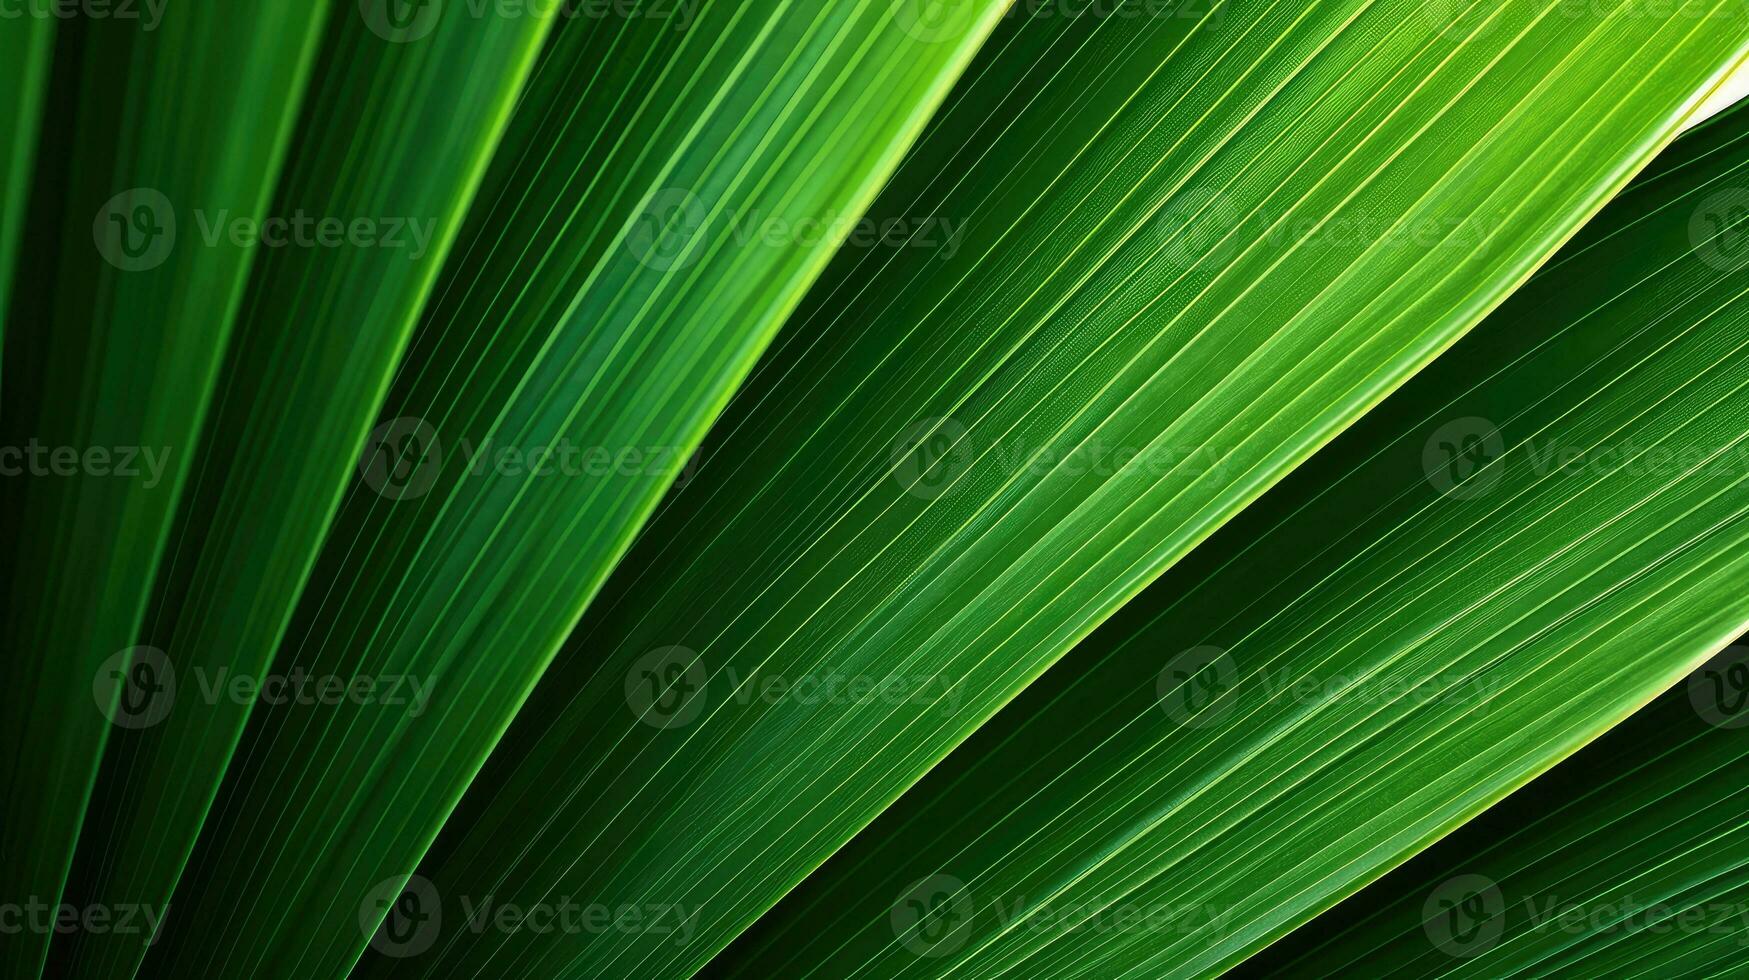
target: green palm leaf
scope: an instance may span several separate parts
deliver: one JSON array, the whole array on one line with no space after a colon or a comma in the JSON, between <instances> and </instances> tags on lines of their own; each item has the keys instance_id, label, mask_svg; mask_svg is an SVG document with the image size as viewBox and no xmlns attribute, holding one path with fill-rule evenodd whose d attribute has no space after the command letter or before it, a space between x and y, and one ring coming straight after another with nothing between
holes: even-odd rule
<instances>
[{"instance_id":1,"label":"green palm leaf","mask_svg":"<svg viewBox=\"0 0 1749 980\"><path fill-rule=\"evenodd\" d=\"M264 678L344 490L356 477L358 456L400 358L545 34L546 18L443 19L426 36L400 43L349 4L328 21L288 163L268 209L254 213L218 208L182 213L188 247L211 247L210 235L244 234L262 222L262 246L238 312L240 324L217 377L199 456L139 641L153 647L179 683L175 705L161 717L121 718L84 832L110 845L81 849L68 899L76 905L167 905L255 700L229 693L235 678ZM133 937L83 933L65 955L80 976L130 976L147 949Z\"/></svg>"},{"instance_id":2,"label":"green palm leaf","mask_svg":"<svg viewBox=\"0 0 1749 980\"><path fill-rule=\"evenodd\" d=\"M270 0L243 19L191 7L172 10L157 24L121 19L59 23L47 86L31 85L34 61L19 62L24 81L8 98L47 100L16 119L45 118L29 203L28 248L19 249L19 284L9 314L0 444L37 457L8 461L32 478L9 477L2 521L12 549L8 607L0 642L23 655L8 661L0 734L30 751L8 754L0 819L6 830L0 881L15 900L57 903L113 713L160 563L211 389L254 253L228 241L194 248L188 208L260 210L271 197L325 7L302 0ZM7 976L35 976L49 936L9 931L0 965ZM0 28L11 39L29 31L33 57L44 58L45 29L26 17ZM28 128L12 146L30 145Z\"/></svg>"},{"instance_id":3,"label":"green palm leaf","mask_svg":"<svg viewBox=\"0 0 1749 980\"><path fill-rule=\"evenodd\" d=\"M11 277L15 268L17 243L24 226L26 193L30 183L43 98L42 87L54 34L52 21L41 19L0 26L0 60L17 67L12 88L0 100L0 130L11 134L6 154L0 157L0 325L4 325Z\"/></svg>"},{"instance_id":4,"label":"green palm leaf","mask_svg":"<svg viewBox=\"0 0 1749 980\"><path fill-rule=\"evenodd\" d=\"M772 244L705 232L733 221L797 223L813 215L859 215L992 22L995 5L927 40L912 36L883 5L864 2L800 8L717 4L697 12L657 3L629 21L563 18L544 50L386 395L376 426L330 427L336 440L298 444L302 476L350 467L369 428L360 475L343 497L316 566L275 570L312 577L272 665L274 673L366 680L384 695L370 703L293 703L255 711L175 894L176 916L146 964L173 973L327 975L346 970L386 907L369 901L380 883L404 876L642 520L684 467L692 448L836 244L833 228ZM353 323L380 321L380 309L317 317L338 333L312 340L297 413L337 412L335 393L308 385L360 363ZM515 79L428 45L444 37L478 39L481 29L446 7L433 36L407 45L436 80ZM219 563L194 573L182 609L202 608L201 588L234 590L238 571ZM249 475L233 473L192 521L264 492ZM443 114L481 101L466 89L384 102L392 120L399 100ZM335 65L351 65L356 23L327 42ZM214 948L211 925L253 937L248 948ZM407 177L382 172L378 200L406 191ZM370 343L368 365L399 352L388 336ZM235 374L252 403L263 395L241 363ZM282 350L263 346L251 364L283 363ZM420 173L463 173L439 166L427 149ZM283 581L262 579L262 595L284 596ZM243 560L246 537L218 555ZM218 668L225 648L203 631ZM247 880L225 870L247 863L256 870ZM335 282L333 295L358 296L357 287ZM261 425L258 416L237 417L239 430ZM311 492L279 489L288 505ZM263 302L288 298L267 283ZM198 742L217 757L213 730ZM366 83L340 78L336 91Z\"/></svg>"},{"instance_id":5,"label":"green palm leaf","mask_svg":"<svg viewBox=\"0 0 1749 980\"><path fill-rule=\"evenodd\" d=\"M1749 169L1749 116L1739 112L1684 139L1485 323L1172 570L968 741L773 912L719 964L726 976L1201 976L1218 974L1384 872L1617 723L1736 635L1749 617L1741 586L1749 528L1748 386L1749 253L1741 251L1746 215L1730 204Z\"/></svg>"},{"instance_id":6,"label":"green palm leaf","mask_svg":"<svg viewBox=\"0 0 1749 980\"><path fill-rule=\"evenodd\" d=\"M1746 646L1734 645L1647 708L1486 813L1247 965L1247 976L1347 976L1362 963L1369 977L1498 977L1580 975L1618 977L1729 976L1740 970L1749 924L1749 837L1741 772L1749 745L1742 730Z\"/></svg>"},{"instance_id":7,"label":"green palm leaf","mask_svg":"<svg viewBox=\"0 0 1749 980\"><path fill-rule=\"evenodd\" d=\"M1623 8L1576 17L1533 5L1477 6L1441 32L1410 4L1353 3L1210 8L1170 19L1011 18L998 29L872 213L880 227L919 227L919 216L959 216L961 237L937 247L846 252L820 281L708 441L702 469L653 520L594 605L420 871L448 915L487 898L520 907L569 899L660 916L662 927L553 933L449 928L427 956L443 974L684 975L694 971L1109 613L1489 310L1643 162L1737 55L1742 43L1715 30L1737 15L1705 4L1662 18Z\"/></svg>"}]
</instances>

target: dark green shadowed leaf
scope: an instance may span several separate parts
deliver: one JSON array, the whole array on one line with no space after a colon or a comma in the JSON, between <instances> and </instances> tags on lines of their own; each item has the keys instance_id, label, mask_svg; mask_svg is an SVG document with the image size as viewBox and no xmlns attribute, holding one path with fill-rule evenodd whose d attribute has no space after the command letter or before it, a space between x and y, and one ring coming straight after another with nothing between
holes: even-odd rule
<instances>
[{"instance_id":1,"label":"dark green shadowed leaf","mask_svg":"<svg viewBox=\"0 0 1749 980\"><path fill-rule=\"evenodd\" d=\"M146 958L146 969L171 975L330 976L352 964L488 750L650 510L684 470L693 447L848 229L809 218L857 219L994 21L994 2L922 39L883 3L716 4L562 11L394 378L272 670L371 685L374 695L257 708L174 899L168 934ZM250 941L214 946L213 930Z\"/></svg>"},{"instance_id":2,"label":"dark green shadowed leaf","mask_svg":"<svg viewBox=\"0 0 1749 980\"><path fill-rule=\"evenodd\" d=\"M1154 584L998 715L814 875L716 964L715 976L1212 977L1353 892L1608 729L1728 642L1749 618L1742 582L1749 562L1749 255L1740 200L1749 170L1749 116L1738 114L1686 137L1483 324Z\"/></svg>"},{"instance_id":3,"label":"dark green shadowed leaf","mask_svg":"<svg viewBox=\"0 0 1749 980\"><path fill-rule=\"evenodd\" d=\"M0 94L0 133L4 134L4 151L0 153L0 342L4 337L10 283L15 266L16 247L24 225L27 196L37 144L37 134L45 94L43 89L54 33L54 22L46 18L23 19L0 22L0 64L9 65L10 84L4 94Z\"/></svg>"},{"instance_id":4,"label":"dark green shadowed leaf","mask_svg":"<svg viewBox=\"0 0 1749 980\"><path fill-rule=\"evenodd\" d=\"M181 906L171 896L262 684L263 709L306 690L273 680L272 659L343 492L356 479L358 458L404 348L551 23L546 17L442 18L427 35L396 42L350 2L328 23L287 164L274 197L259 211L238 206L182 211L182 247L211 248L221 239L253 238L261 243L216 389L192 478L139 641L151 647L177 686L142 714L117 720L67 900L78 907ZM148 950L137 935L84 931L59 942L56 958L80 978L131 977ZM231 969L257 972L240 950Z\"/></svg>"},{"instance_id":5,"label":"dark green shadowed leaf","mask_svg":"<svg viewBox=\"0 0 1749 980\"><path fill-rule=\"evenodd\" d=\"M207 3L164 5L161 18L78 18L58 21L26 226L7 323L0 444L19 454L16 474L0 481L0 533L12 554L0 646L9 651L0 701L0 736L8 747L0 789L0 889L8 901L58 903L103 746L134 666L131 656L223 352L255 250L226 242L203 248L191 215L194 208L259 210L270 199L327 5L309 0L263 0L245 17ZM36 928L0 934L0 976L35 977L50 936Z\"/></svg>"},{"instance_id":6,"label":"dark green shadowed leaf","mask_svg":"<svg viewBox=\"0 0 1749 980\"><path fill-rule=\"evenodd\" d=\"M1103 618L1491 309L1642 164L1738 55L1745 32L1737 8L1478 4L1442 19L1404 2L1179 7L1155 16L1014 17L998 29L872 214L895 234L886 247L850 248L820 281L710 438L699 474L669 500L610 581L427 860L409 912L437 900L445 917L431 946L373 964L385 975L685 976L702 965ZM494 907L637 910L637 923L537 930L453 923L489 899ZM788 933L783 945L830 976L840 971L818 958L844 937Z\"/></svg>"}]
</instances>

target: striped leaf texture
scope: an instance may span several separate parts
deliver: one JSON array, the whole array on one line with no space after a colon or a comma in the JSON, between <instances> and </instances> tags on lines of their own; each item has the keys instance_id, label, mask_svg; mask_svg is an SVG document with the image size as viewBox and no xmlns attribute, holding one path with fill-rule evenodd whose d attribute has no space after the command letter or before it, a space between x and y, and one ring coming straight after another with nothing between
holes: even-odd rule
<instances>
[{"instance_id":1,"label":"striped leaf texture","mask_svg":"<svg viewBox=\"0 0 1749 980\"><path fill-rule=\"evenodd\" d=\"M669 928L552 931L449 928L422 954L439 974L684 975L696 970L1112 611L1494 306L1641 164L1741 48L1742 34L1715 30L1741 15L1711 5L1652 20L1634 8L1577 17L1534 5L1479 6L1439 31L1415 7L1355 3L1210 8L1172 19L1007 17L871 212L877 227L912 227L918 248L841 252L707 440L698 472L652 519L457 810L418 875L449 916L487 900L519 909L566 900L662 916ZM923 242L921 215L959 218L959 240Z\"/></svg>"},{"instance_id":2,"label":"striped leaf texture","mask_svg":"<svg viewBox=\"0 0 1749 980\"><path fill-rule=\"evenodd\" d=\"M1036 977L1730 975L1744 925L1734 773L1749 666L1728 642L1746 629L1749 110L1725 110L1749 54L1749 7L1727 0L551 0L0 0L0 675L0 980L341 978Z\"/></svg>"},{"instance_id":3,"label":"striped leaf texture","mask_svg":"<svg viewBox=\"0 0 1749 980\"><path fill-rule=\"evenodd\" d=\"M1749 116L1739 112L1684 139L1481 326L1138 597L983 728L798 889L722 960L724 975L939 976L1193 976L1218 973L1357 889L1620 721L1731 640L1749 619L1741 587L1749 522L1745 317L1749 317L1749 260L1737 254L1747 215L1722 205L1749 170ZM919 922L916 901L937 913Z\"/></svg>"}]
</instances>

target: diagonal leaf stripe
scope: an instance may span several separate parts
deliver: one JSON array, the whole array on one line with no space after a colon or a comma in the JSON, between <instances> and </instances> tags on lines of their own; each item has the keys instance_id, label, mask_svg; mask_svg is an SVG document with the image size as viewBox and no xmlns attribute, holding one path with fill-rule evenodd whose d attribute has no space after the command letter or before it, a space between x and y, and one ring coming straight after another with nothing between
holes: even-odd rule
<instances>
[{"instance_id":1,"label":"diagonal leaf stripe","mask_svg":"<svg viewBox=\"0 0 1749 980\"><path fill-rule=\"evenodd\" d=\"M797 313L713 432L699 470L640 536L501 745L421 869L420 899L454 917L487 899L521 908L571 901L662 916L663 928L560 931L443 929L424 956L425 975L683 976L697 969L1107 615L1490 310L1665 142L1742 50L1742 14L1722 3L1465 6L1443 21L1416 4L1218 5L1170 16L1017 16L1003 21L874 209L880 227L911 230L902 240L924 244L920 216L957 219L959 238L899 249L846 250ZM409 964L380 957L374 970L403 972ZM790 935L798 957L818 949Z\"/></svg>"},{"instance_id":2,"label":"diagonal leaf stripe","mask_svg":"<svg viewBox=\"0 0 1749 980\"><path fill-rule=\"evenodd\" d=\"M1749 116L1738 111L1685 137L1487 321L1170 571L999 714L798 889L714 965L721 976L1215 976L1383 873L1628 716L1736 635L1749 617L1741 589L1749 524L1745 318L1749 318L1749 262L1740 197L1749 169Z\"/></svg>"},{"instance_id":3,"label":"diagonal leaf stripe","mask_svg":"<svg viewBox=\"0 0 1749 980\"><path fill-rule=\"evenodd\" d=\"M7 660L0 731L11 747L0 782L0 893L17 902L58 903L105 742L162 556L221 356L233 327L254 251L230 240L197 248L188 208L260 210L272 194L326 7L306 0L267 0L242 19L193 5L168 8L150 31L137 19L81 19L57 23L47 69L22 63L17 97L30 96L30 71L47 71L41 133L17 274L8 319L0 446L47 455L50 477L5 480L0 518L11 552L8 613L0 627L0 644L20 655ZM0 976L36 976L50 935L19 929L0 936ZM42 31L40 15L6 19L2 32ZM31 141L14 136L5 157Z\"/></svg>"},{"instance_id":4,"label":"diagonal leaf stripe","mask_svg":"<svg viewBox=\"0 0 1749 980\"><path fill-rule=\"evenodd\" d=\"M345 972L391 904L379 892L405 877L580 612L776 329L847 230L802 222L823 215L859 216L995 19L994 2L923 34L880 2L817 4L647 4L624 16L558 18L397 372L271 670L276 674L345 679L395 694L370 703L283 704L254 711L173 899L178 914L145 960L148 971L301 977ZM435 28L477 38L481 28L448 5ZM739 238L731 227L754 222L792 230L780 240ZM311 343L311 357L355 359L341 337ZM481 78L431 54L435 77ZM393 200L405 181L386 174L373 200ZM213 946L212 928L252 939L249 945ZM333 392L307 391L309 405L337 412ZM334 463L326 441L300 447L302 456ZM218 565L193 586L231 584ZM333 377L331 361L311 366L314 378ZM198 609L196 591L171 601ZM224 495L249 490L234 476Z\"/></svg>"},{"instance_id":5,"label":"diagonal leaf stripe","mask_svg":"<svg viewBox=\"0 0 1749 980\"><path fill-rule=\"evenodd\" d=\"M44 96L42 89L54 35L54 22L44 19L9 23L0 27L0 61L16 66L15 83L0 101L0 130L12 134L5 155L0 158L0 341L3 338L11 277L15 268L15 254L24 223L26 194L29 187Z\"/></svg>"},{"instance_id":6,"label":"diagonal leaf stripe","mask_svg":"<svg viewBox=\"0 0 1749 980\"><path fill-rule=\"evenodd\" d=\"M417 43L392 43L353 8L327 23L289 164L268 210L258 215L221 208L187 215L187 240L258 223L267 230L239 313L244 328L226 352L199 458L140 641L155 649L180 683L177 702L161 719L123 720L110 745L87 833L105 846L81 847L68 900L79 907L166 906L254 700L206 696L236 677L262 677L267 669L340 498L357 473L356 461L418 312L422 308L550 22L543 17L444 20ZM82 932L64 959L78 976L132 976L148 949L130 936ZM345 238L329 238L324 226L345 228Z\"/></svg>"},{"instance_id":7,"label":"diagonal leaf stripe","mask_svg":"<svg viewBox=\"0 0 1749 980\"><path fill-rule=\"evenodd\" d=\"M1739 968L1749 925L1749 870L1743 858L1749 832L1741 773L1749 747L1742 702L1749 647L1734 644L1641 712L1399 869L1336 907L1246 968L1246 976L1349 976L1359 963L1376 977L1645 976L1728 976Z\"/></svg>"}]
</instances>

